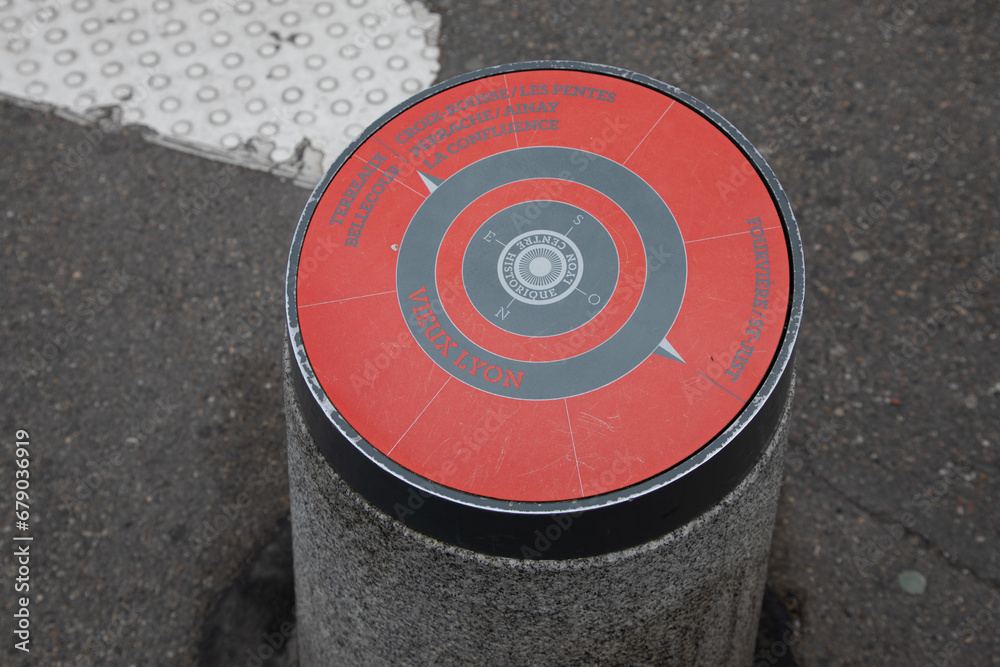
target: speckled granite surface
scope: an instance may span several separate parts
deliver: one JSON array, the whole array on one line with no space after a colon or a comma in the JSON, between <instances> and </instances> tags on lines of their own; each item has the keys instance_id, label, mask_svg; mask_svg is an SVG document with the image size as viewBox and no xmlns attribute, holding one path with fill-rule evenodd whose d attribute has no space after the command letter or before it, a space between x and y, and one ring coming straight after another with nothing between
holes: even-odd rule
<instances>
[{"instance_id":1,"label":"speckled granite surface","mask_svg":"<svg viewBox=\"0 0 1000 667\"><path fill-rule=\"evenodd\" d=\"M331 468L304 427L300 407L291 389L286 358L286 409L300 665L468 664L513 665L604 664L749 665L757 626L787 438L788 411L758 464L741 484L713 508L679 530L639 547L598 557L556 561L522 560L492 557L447 545L407 528L357 495Z\"/></svg>"}]
</instances>

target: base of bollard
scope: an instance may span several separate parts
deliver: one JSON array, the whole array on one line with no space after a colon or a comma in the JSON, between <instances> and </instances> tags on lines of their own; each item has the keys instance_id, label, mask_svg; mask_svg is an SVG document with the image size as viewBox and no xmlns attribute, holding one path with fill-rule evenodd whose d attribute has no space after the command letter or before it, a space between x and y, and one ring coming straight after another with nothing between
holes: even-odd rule
<instances>
[{"instance_id":1,"label":"base of bollard","mask_svg":"<svg viewBox=\"0 0 1000 667\"><path fill-rule=\"evenodd\" d=\"M677 530L644 545L600 556L567 560L526 560L489 556L448 545L407 528L355 493L329 465L305 425L301 408L292 388L290 358L285 346L285 393L300 665L335 664L614 664L745 665L752 658L783 465L792 382L785 411L761 458L739 485L709 510ZM543 551L569 527L555 524L527 548Z\"/></svg>"}]
</instances>

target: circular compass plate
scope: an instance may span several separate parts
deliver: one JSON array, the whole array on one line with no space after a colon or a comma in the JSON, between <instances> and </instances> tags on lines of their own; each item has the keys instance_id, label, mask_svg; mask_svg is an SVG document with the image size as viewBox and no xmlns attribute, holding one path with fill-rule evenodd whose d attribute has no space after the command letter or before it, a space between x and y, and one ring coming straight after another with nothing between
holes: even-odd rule
<instances>
[{"instance_id":1,"label":"circular compass plate","mask_svg":"<svg viewBox=\"0 0 1000 667\"><path fill-rule=\"evenodd\" d=\"M572 512L581 528L556 551L563 556L594 553L661 535L721 497L755 461L784 407L803 294L801 245L789 204L767 164L739 132L705 105L672 87L624 70L568 62L544 62L485 69L433 87L378 120L339 158L312 196L295 234L287 278L287 314L299 400L309 406L309 429L332 465L360 494L425 533L491 553L516 554L518 542L550 517Z\"/></svg>"}]
</instances>

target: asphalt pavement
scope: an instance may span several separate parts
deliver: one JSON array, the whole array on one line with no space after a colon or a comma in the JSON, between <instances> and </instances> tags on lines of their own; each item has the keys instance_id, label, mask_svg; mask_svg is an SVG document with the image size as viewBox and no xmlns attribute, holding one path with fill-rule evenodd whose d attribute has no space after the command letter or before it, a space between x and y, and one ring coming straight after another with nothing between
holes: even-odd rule
<instances>
[{"instance_id":1,"label":"asphalt pavement","mask_svg":"<svg viewBox=\"0 0 1000 667\"><path fill-rule=\"evenodd\" d=\"M720 112L761 149L789 195L803 235L808 279L788 461L771 556L766 616L772 626L757 651L761 664L839 665L1000 665L1000 493L996 482L1000 445L1000 122L997 117L1000 17L995 3L924 0L842 3L487 1L439 0L428 5L441 15L441 80L490 64L557 57L626 67L678 86ZM8 508L3 522L2 651L5 664L95 665L254 664L281 618L250 620L269 630L232 641L230 619L248 611L238 597L283 601L286 564L280 552L288 509L281 388L283 274L292 233L309 191L274 175L210 161L146 141L147 130L105 123L81 126L46 110L4 101L0 106L0 235L2 239L0 492ZM18 548L30 543L30 654L16 649ZM14 542L17 460L30 457L30 542ZM228 631L225 652L216 639Z\"/></svg>"}]
</instances>

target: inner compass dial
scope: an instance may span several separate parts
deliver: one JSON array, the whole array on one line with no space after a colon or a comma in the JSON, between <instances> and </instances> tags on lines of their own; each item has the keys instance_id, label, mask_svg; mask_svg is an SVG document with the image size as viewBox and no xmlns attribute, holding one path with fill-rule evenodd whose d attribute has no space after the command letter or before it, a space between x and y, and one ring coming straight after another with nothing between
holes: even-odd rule
<instances>
[{"instance_id":1,"label":"inner compass dial","mask_svg":"<svg viewBox=\"0 0 1000 667\"><path fill-rule=\"evenodd\" d=\"M507 292L517 300L527 303L539 304L552 303L566 297L582 277L582 260L578 249L570 239L556 232L542 230L537 233L530 232L522 235L506 246L497 264L498 274Z\"/></svg>"},{"instance_id":2,"label":"inner compass dial","mask_svg":"<svg viewBox=\"0 0 1000 667\"><path fill-rule=\"evenodd\" d=\"M618 251L610 234L595 217L575 206L557 201L530 201L501 210L487 220L478 230L466 250L463 262L463 280L470 300L482 316L506 331L520 335L538 337L559 335L580 327L598 314L615 290L619 267ZM524 209L529 206L543 213L530 223L525 223Z\"/></svg>"}]
</instances>

